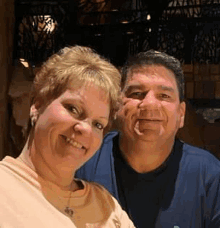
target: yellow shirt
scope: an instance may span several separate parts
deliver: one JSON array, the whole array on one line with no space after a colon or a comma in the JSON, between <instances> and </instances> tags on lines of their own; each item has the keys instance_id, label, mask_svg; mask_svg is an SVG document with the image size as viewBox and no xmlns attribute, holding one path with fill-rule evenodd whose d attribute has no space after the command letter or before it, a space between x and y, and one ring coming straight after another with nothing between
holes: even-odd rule
<instances>
[{"instance_id":1,"label":"yellow shirt","mask_svg":"<svg viewBox=\"0 0 220 228\"><path fill-rule=\"evenodd\" d=\"M108 191L101 186L95 183L89 183L81 180L84 188L75 192L65 191L61 189L56 185L43 179L32 169L20 160L7 156L0 164L0 228L64 228L133 228L134 226L126 214L121 208L117 201L112 197ZM65 214L65 209L68 205L73 211L72 217Z\"/></svg>"}]
</instances>

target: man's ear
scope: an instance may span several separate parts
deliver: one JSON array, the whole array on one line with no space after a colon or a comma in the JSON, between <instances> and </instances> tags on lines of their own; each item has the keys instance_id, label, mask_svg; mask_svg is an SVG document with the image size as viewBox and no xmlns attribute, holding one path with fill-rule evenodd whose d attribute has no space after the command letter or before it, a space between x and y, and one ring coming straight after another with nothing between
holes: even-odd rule
<instances>
[{"instance_id":1,"label":"man's ear","mask_svg":"<svg viewBox=\"0 0 220 228\"><path fill-rule=\"evenodd\" d=\"M186 104L183 100L180 104L180 117L179 128L182 128L184 125L185 116L186 108Z\"/></svg>"}]
</instances>

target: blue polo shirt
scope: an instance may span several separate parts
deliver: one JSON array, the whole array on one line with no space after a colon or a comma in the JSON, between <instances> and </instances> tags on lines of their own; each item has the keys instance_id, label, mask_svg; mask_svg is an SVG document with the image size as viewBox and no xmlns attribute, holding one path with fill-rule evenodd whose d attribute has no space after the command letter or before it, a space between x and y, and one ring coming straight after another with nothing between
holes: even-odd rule
<instances>
[{"instance_id":1,"label":"blue polo shirt","mask_svg":"<svg viewBox=\"0 0 220 228\"><path fill-rule=\"evenodd\" d=\"M162 166L152 172L141 174L137 173L120 157L120 153L118 145L119 137L117 132L111 132L105 138L100 150L78 171L76 177L97 182L103 185L118 199L122 206L131 217L135 225L139 228L145 227L168 228L215 228L220 227L220 162L212 155L207 151L189 145L176 140L171 154Z\"/></svg>"}]
</instances>

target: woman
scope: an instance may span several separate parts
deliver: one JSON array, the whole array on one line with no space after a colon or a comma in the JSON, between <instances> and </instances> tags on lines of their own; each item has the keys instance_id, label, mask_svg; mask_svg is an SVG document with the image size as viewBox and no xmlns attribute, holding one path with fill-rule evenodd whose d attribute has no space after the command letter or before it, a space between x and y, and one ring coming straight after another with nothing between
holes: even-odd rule
<instances>
[{"instance_id":1,"label":"woman","mask_svg":"<svg viewBox=\"0 0 220 228\"><path fill-rule=\"evenodd\" d=\"M135 227L113 197L100 185L79 180L73 178L77 169L93 156L101 144L104 132L109 126L119 103L120 75L117 69L90 49L85 47L76 46L71 48L65 48L58 54L53 55L39 70L34 81L32 105L30 111L30 116L32 127L26 144L20 156L16 159L8 156L0 162L0 176L1 180L0 193L0 228L23 227L66 227L110 227Z\"/></svg>"}]
</instances>

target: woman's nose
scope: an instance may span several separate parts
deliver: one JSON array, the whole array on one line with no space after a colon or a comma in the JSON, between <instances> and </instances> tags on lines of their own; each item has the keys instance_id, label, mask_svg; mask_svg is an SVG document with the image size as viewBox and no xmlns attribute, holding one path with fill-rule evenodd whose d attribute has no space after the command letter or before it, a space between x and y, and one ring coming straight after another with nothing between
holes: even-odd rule
<instances>
[{"instance_id":1,"label":"woman's nose","mask_svg":"<svg viewBox=\"0 0 220 228\"><path fill-rule=\"evenodd\" d=\"M90 135L92 132L92 125L88 120L86 121L80 121L74 125L74 130L79 133L86 136Z\"/></svg>"}]
</instances>

